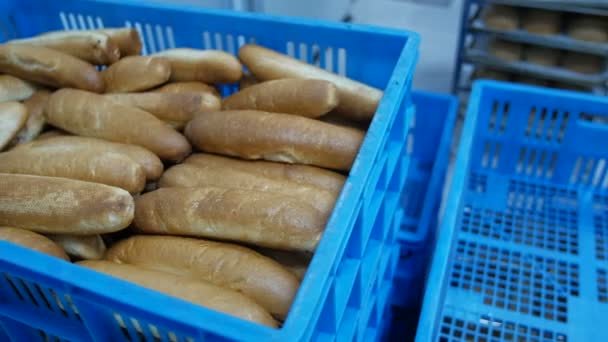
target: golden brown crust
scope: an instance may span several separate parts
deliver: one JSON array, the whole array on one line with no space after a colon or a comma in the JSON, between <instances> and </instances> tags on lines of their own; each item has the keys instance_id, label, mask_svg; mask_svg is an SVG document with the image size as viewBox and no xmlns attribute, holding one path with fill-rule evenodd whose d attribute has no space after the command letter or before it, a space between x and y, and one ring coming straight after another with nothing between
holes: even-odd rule
<instances>
[{"instance_id":1,"label":"golden brown crust","mask_svg":"<svg viewBox=\"0 0 608 342\"><path fill-rule=\"evenodd\" d=\"M23 144L33 140L37 138L43 130L46 123L45 116L45 111L51 92L44 90L39 90L27 100L24 103L28 113L28 118L24 126L13 139L10 144L12 146Z\"/></svg>"},{"instance_id":2,"label":"golden brown crust","mask_svg":"<svg viewBox=\"0 0 608 342\"><path fill-rule=\"evenodd\" d=\"M0 227L0 240L6 241L49 255L68 261L70 260L62 248L51 240L44 236L24 229L7 227Z\"/></svg>"},{"instance_id":3,"label":"golden brown crust","mask_svg":"<svg viewBox=\"0 0 608 342\"><path fill-rule=\"evenodd\" d=\"M131 265L121 264L105 261L81 261L79 265L141 286L156 291L202 306L247 320L255 322L272 327L277 327L276 323L269 313L251 299L240 293L205 282L189 278L176 276L169 273L151 270Z\"/></svg>"},{"instance_id":4,"label":"golden brown crust","mask_svg":"<svg viewBox=\"0 0 608 342\"><path fill-rule=\"evenodd\" d=\"M147 90L164 83L168 80L171 74L171 66L169 60L159 57L131 56L122 59L105 69L101 74L104 79L106 86L106 92L111 93L117 93Z\"/></svg>"},{"instance_id":5,"label":"golden brown crust","mask_svg":"<svg viewBox=\"0 0 608 342\"><path fill-rule=\"evenodd\" d=\"M330 82L322 80L304 79L280 79L258 83L236 93L224 99L222 106L224 110L230 110L247 109L298 115L313 118L317 118L327 113L336 107L339 101L337 88Z\"/></svg>"},{"instance_id":6,"label":"golden brown crust","mask_svg":"<svg viewBox=\"0 0 608 342\"><path fill-rule=\"evenodd\" d=\"M117 231L126 228L132 221L134 209L133 199L129 193L124 190L106 185L61 178L11 174L0 174L0 225L19 227L41 233L50 233L87 235Z\"/></svg>"},{"instance_id":7,"label":"golden brown crust","mask_svg":"<svg viewBox=\"0 0 608 342\"><path fill-rule=\"evenodd\" d=\"M69 87L87 90L99 93L104 91L104 82L100 74L93 65L67 54L54 50L43 47L36 46L9 44L0 45L0 71L9 74L22 78L29 81L37 82L54 88Z\"/></svg>"},{"instance_id":8,"label":"golden brown crust","mask_svg":"<svg viewBox=\"0 0 608 342\"><path fill-rule=\"evenodd\" d=\"M95 30L107 35L118 45L122 57L126 56L137 55L141 55L142 46L142 42L138 32L133 28L109 28L105 29Z\"/></svg>"},{"instance_id":9,"label":"golden brown crust","mask_svg":"<svg viewBox=\"0 0 608 342\"><path fill-rule=\"evenodd\" d=\"M201 50L185 48L179 48L162 51L153 55L164 57L170 60L172 69L171 76L171 81L198 81L211 84L224 83L233 83L239 81L242 75L242 67L238 60L232 55L222 51L216 50Z\"/></svg>"},{"instance_id":10,"label":"golden brown crust","mask_svg":"<svg viewBox=\"0 0 608 342\"><path fill-rule=\"evenodd\" d=\"M328 218L310 205L291 197L279 194L247 190L205 187L203 188L164 188L141 195L136 201L135 226L142 232L156 234L167 234L193 236L242 242L280 249L293 250L313 251L316 247Z\"/></svg>"},{"instance_id":11,"label":"golden brown crust","mask_svg":"<svg viewBox=\"0 0 608 342\"><path fill-rule=\"evenodd\" d=\"M112 246L105 258L112 262L131 264L141 267L206 281L216 285L240 292L250 297L271 313L282 319L286 317L299 286L299 282L294 275L273 260L262 255L248 248L233 244L216 242L198 239L166 236L132 236Z\"/></svg>"},{"instance_id":12,"label":"golden brown crust","mask_svg":"<svg viewBox=\"0 0 608 342\"><path fill-rule=\"evenodd\" d=\"M96 235L84 236L64 234L60 235L51 234L48 237L60 246L69 255L79 260L98 260L103 258L106 251L105 243L100 235Z\"/></svg>"},{"instance_id":13,"label":"golden brown crust","mask_svg":"<svg viewBox=\"0 0 608 342\"><path fill-rule=\"evenodd\" d=\"M247 159L262 159L281 162L307 164L339 170L349 170L356 156L365 134L361 131L355 129L337 126L307 118L285 114L263 112L259 111L241 110L205 113L197 116L186 126L185 133L189 140L199 149L208 152L241 157Z\"/></svg>"},{"instance_id":14,"label":"golden brown crust","mask_svg":"<svg viewBox=\"0 0 608 342\"><path fill-rule=\"evenodd\" d=\"M0 75L0 102L15 101L21 101L27 99L33 95L36 90L36 86L31 83L10 75Z\"/></svg>"},{"instance_id":15,"label":"golden brown crust","mask_svg":"<svg viewBox=\"0 0 608 342\"><path fill-rule=\"evenodd\" d=\"M163 159L178 161L190 154L192 148L183 135L174 130L153 115L137 108L117 104L101 95L73 89L62 89L52 95L47 108L47 120L53 125L75 134L100 138L116 142L139 145L148 149Z\"/></svg>"},{"instance_id":16,"label":"golden brown crust","mask_svg":"<svg viewBox=\"0 0 608 342\"><path fill-rule=\"evenodd\" d=\"M173 93L187 93L191 92L198 93L207 93L220 97L218 90L214 87L204 83L195 81L191 81L187 82L175 82L169 83L158 88L154 90L158 92Z\"/></svg>"},{"instance_id":17,"label":"golden brown crust","mask_svg":"<svg viewBox=\"0 0 608 342\"><path fill-rule=\"evenodd\" d=\"M9 143L18 133L24 126L28 117L27 110L25 106L18 102L5 102L0 104L0 151L4 149Z\"/></svg>"},{"instance_id":18,"label":"golden brown crust","mask_svg":"<svg viewBox=\"0 0 608 342\"><path fill-rule=\"evenodd\" d=\"M244 45L239 52L239 58L257 80L263 81L286 78L319 79L329 81L337 87L339 95L339 104L335 110L339 114L356 120L369 121L373 118L377 107L383 95L381 90L324 70L300 61L286 55L255 45Z\"/></svg>"}]
</instances>

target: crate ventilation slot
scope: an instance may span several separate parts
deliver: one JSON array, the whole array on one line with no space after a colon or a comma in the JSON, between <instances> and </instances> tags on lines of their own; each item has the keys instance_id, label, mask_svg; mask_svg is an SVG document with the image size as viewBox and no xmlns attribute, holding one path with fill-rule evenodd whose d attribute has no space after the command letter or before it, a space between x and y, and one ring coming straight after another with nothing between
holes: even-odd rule
<instances>
[{"instance_id":1,"label":"crate ventilation slot","mask_svg":"<svg viewBox=\"0 0 608 342\"><path fill-rule=\"evenodd\" d=\"M105 28L102 20L100 17L84 16L80 14L76 14L70 13L60 12L59 15L62 25L65 30L77 30L98 29Z\"/></svg>"},{"instance_id":2,"label":"crate ventilation slot","mask_svg":"<svg viewBox=\"0 0 608 342\"><path fill-rule=\"evenodd\" d=\"M526 138L542 140L549 142L555 141L561 143L563 140L570 114L567 112L563 112L563 114L556 110L551 111L546 108L537 109L537 107L532 107L528 119L528 124L526 127L525 134Z\"/></svg>"}]
</instances>

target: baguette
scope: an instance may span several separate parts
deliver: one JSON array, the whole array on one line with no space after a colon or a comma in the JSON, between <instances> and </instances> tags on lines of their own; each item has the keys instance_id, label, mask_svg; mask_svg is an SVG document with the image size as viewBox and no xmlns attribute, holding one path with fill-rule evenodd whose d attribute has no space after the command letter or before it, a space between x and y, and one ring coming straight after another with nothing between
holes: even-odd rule
<instances>
[{"instance_id":1,"label":"baguette","mask_svg":"<svg viewBox=\"0 0 608 342\"><path fill-rule=\"evenodd\" d=\"M208 93L174 93L149 92L145 93L117 94L104 95L114 102L123 105L136 107L146 111L152 114L158 118L181 130L197 113L221 110L221 100L217 97Z\"/></svg>"},{"instance_id":2,"label":"baguette","mask_svg":"<svg viewBox=\"0 0 608 342\"><path fill-rule=\"evenodd\" d=\"M198 81L211 84L222 83L233 83L239 81L242 75L242 67L238 60L232 55L222 51L216 50L200 50L184 48L166 50L152 55L157 56L164 57L170 60L172 69L171 76L171 81Z\"/></svg>"},{"instance_id":3,"label":"baguette","mask_svg":"<svg viewBox=\"0 0 608 342\"><path fill-rule=\"evenodd\" d=\"M290 164L279 163L263 161L246 161L217 155L202 153L198 153L190 156L184 161L185 164L204 165L231 169L245 172L281 181L289 181L304 185L312 186L329 191L337 196L341 191L345 181L345 177L338 173L328 170L306 165Z\"/></svg>"},{"instance_id":4,"label":"baguette","mask_svg":"<svg viewBox=\"0 0 608 342\"><path fill-rule=\"evenodd\" d=\"M243 242L273 248L291 250L313 251L316 247L328 218L310 205L294 198L280 194L247 190L219 188L215 187L206 187L202 188L164 188L144 194L137 198L134 225L140 232L155 234L183 235Z\"/></svg>"},{"instance_id":5,"label":"baguette","mask_svg":"<svg viewBox=\"0 0 608 342\"><path fill-rule=\"evenodd\" d=\"M0 225L14 226L42 233L87 235L112 232L126 228L133 221L134 207L133 199L129 193L124 190L106 185L62 178L11 174L0 174Z\"/></svg>"},{"instance_id":6,"label":"baguette","mask_svg":"<svg viewBox=\"0 0 608 342\"><path fill-rule=\"evenodd\" d=\"M309 204L326 215L330 215L336 201L336 196L325 190L310 186L298 184L290 181L283 181L262 177L258 174L253 174L230 168L207 165L181 164L170 168L161 176L158 187L195 187L218 186L216 187L272 192L281 194L299 199Z\"/></svg>"},{"instance_id":7,"label":"baguette","mask_svg":"<svg viewBox=\"0 0 608 342\"><path fill-rule=\"evenodd\" d=\"M51 234L48 237L62 248L69 255L74 258L81 260L99 260L103 258L106 251L106 247L104 242L100 235L81 236L75 235L58 235Z\"/></svg>"},{"instance_id":8,"label":"baguette","mask_svg":"<svg viewBox=\"0 0 608 342\"><path fill-rule=\"evenodd\" d=\"M160 159L153 153L142 147L134 145L110 142L105 140L95 138L75 136L61 136L40 136L38 140L18 147L17 149L43 147L72 148L80 148L85 149L94 154L100 153L109 152L125 155L140 165L143 169L147 180L156 180L161 176L163 169L163 165ZM52 130L43 134L51 134Z\"/></svg>"},{"instance_id":9,"label":"baguette","mask_svg":"<svg viewBox=\"0 0 608 342\"><path fill-rule=\"evenodd\" d=\"M63 89L54 93L50 98L47 110L47 121L55 126L75 134L100 138L116 142L139 145L148 149L163 159L178 161L190 154L191 146L183 136L152 115L140 109L117 104L100 95L73 89Z\"/></svg>"},{"instance_id":10,"label":"baguette","mask_svg":"<svg viewBox=\"0 0 608 342\"><path fill-rule=\"evenodd\" d=\"M49 255L68 261L70 260L63 249L51 240L44 236L24 229L7 227L0 227L0 240L9 242Z\"/></svg>"},{"instance_id":11,"label":"baguette","mask_svg":"<svg viewBox=\"0 0 608 342\"><path fill-rule=\"evenodd\" d=\"M319 68L300 61L286 55L255 45L244 45L239 51L239 58L257 80L264 81L287 78L319 79L329 81L337 87L339 96L339 103L334 112L352 119L370 122L384 93L381 90Z\"/></svg>"},{"instance_id":12,"label":"baguette","mask_svg":"<svg viewBox=\"0 0 608 342\"><path fill-rule=\"evenodd\" d=\"M139 33L133 28L109 28L105 29L95 30L109 36L118 46L122 57L134 55L140 55L142 48L142 42Z\"/></svg>"},{"instance_id":13,"label":"baguette","mask_svg":"<svg viewBox=\"0 0 608 342\"><path fill-rule=\"evenodd\" d=\"M28 117L27 110L25 106L18 102L5 102L0 104L0 150L4 149L24 126Z\"/></svg>"},{"instance_id":14,"label":"baguette","mask_svg":"<svg viewBox=\"0 0 608 342\"><path fill-rule=\"evenodd\" d=\"M251 299L240 293L205 282L158 271L150 270L131 265L121 264L105 261L80 261L78 265L124 280L155 291L217 311L271 327L277 327L277 323L267 311Z\"/></svg>"},{"instance_id":15,"label":"baguette","mask_svg":"<svg viewBox=\"0 0 608 342\"><path fill-rule=\"evenodd\" d=\"M295 276L276 262L248 248L233 244L216 242L189 238L162 236L141 236L132 237L116 244L106 254L105 259L113 262L130 264L149 269L167 272L180 276L198 279L243 293L260 304L273 315L281 319L286 317L299 286L299 281Z\"/></svg>"},{"instance_id":16,"label":"baguette","mask_svg":"<svg viewBox=\"0 0 608 342\"><path fill-rule=\"evenodd\" d=\"M272 112L293 114L313 118L317 118L327 113L336 107L339 101L337 89L332 83L323 80L303 79L282 79L264 82L251 86L232 95L225 99L222 106L224 110L229 110L248 109Z\"/></svg>"},{"instance_id":17,"label":"baguette","mask_svg":"<svg viewBox=\"0 0 608 342\"><path fill-rule=\"evenodd\" d=\"M43 130L46 123L44 112L50 96L50 92L43 90L39 90L27 100L24 102L28 115L27 121L26 121L24 126L10 143L11 146L14 146L26 143L37 138Z\"/></svg>"},{"instance_id":18,"label":"baguette","mask_svg":"<svg viewBox=\"0 0 608 342\"><path fill-rule=\"evenodd\" d=\"M177 82L169 83L158 88L154 90L158 92L173 93L188 93L192 92L197 93L207 93L220 97L218 90L214 87L201 82L192 81L190 82Z\"/></svg>"},{"instance_id":19,"label":"baguette","mask_svg":"<svg viewBox=\"0 0 608 342\"><path fill-rule=\"evenodd\" d=\"M146 178L142 166L125 155L109 151L97 150L90 150L85 146L62 144L47 145L41 144L32 147L12 150L8 152L0 153L0 173L12 173L54 177L61 177L104 184L118 187L137 194L143 190Z\"/></svg>"},{"instance_id":20,"label":"baguette","mask_svg":"<svg viewBox=\"0 0 608 342\"><path fill-rule=\"evenodd\" d=\"M356 156L364 137L365 133L356 129L341 127L307 118L285 114L246 110L204 113L198 116L188 123L185 133L189 140L198 148L203 151L241 157L247 159L262 159L281 162L307 164L339 170L349 170Z\"/></svg>"},{"instance_id":21,"label":"baguette","mask_svg":"<svg viewBox=\"0 0 608 342\"><path fill-rule=\"evenodd\" d=\"M26 81L20 79L16 77L8 75L0 75L0 102L15 101L21 101L26 99L32 96L36 90L36 87L32 84Z\"/></svg>"},{"instance_id":22,"label":"baguette","mask_svg":"<svg viewBox=\"0 0 608 342\"><path fill-rule=\"evenodd\" d=\"M171 67L170 63L167 59L158 57L135 56L131 56L122 59L107 68L101 73L106 85L106 93L129 92L147 90L167 82L171 74Z\"/></svg>"},{"instance_id":23,"label":"baguette","mask_svg":"<svg viewBox=\"0 0 608 342\"><path fill-rule=\"evenodd\" d=\"M54 88L68 87L77 88L99 93L104 91L104 82L100 74L94 66L84 61L64 53L43 47L36 46L9 44L0 45L0 71L26 80L40 83Z\"/></svg>"},{"instance_id":24,"label":"baguette","mask_svg":"<svg viewBox=\"0 0 608 342\"><path fill-rule=\"evenodd\" d=\"M119 60L121 56L118 45L107 35L99 32L84 30L71 30L67 31L57 31L49 32L30 38L12 40L7 42L7 44L14 44L45 47L51 49L62 52L95 65L104 65L113 63Z\"/></svg>"}]
</instances>

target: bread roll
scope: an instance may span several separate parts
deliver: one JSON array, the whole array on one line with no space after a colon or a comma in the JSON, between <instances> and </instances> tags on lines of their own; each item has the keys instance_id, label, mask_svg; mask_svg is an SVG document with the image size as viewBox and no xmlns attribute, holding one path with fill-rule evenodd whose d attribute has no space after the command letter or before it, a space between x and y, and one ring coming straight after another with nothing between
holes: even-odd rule
<instances>
[{"instance_id":1,"label":"bread roll","mask_svg":"<svg viewBox=\"0 0 608 342\"><path fill-rule=\"evenodd\" d=\"M313 251L317 245L328 218L310 205L292 197L274 193L212 187L202 188L164 188L141 195L136 200L135 226L142 232L156 234L184 235L243 242L273 248L291 250Z\"/></svg>"},{"instance_id":2,"label":"bread roll","mask_svg":"<svg viewBox=\"0 0 608 342\"><path fill-rule=\"evenodd\" d=\"M28 82L12 76L8 75L0 75L0 102L15 101L19 101L24 100L32 96L36 90L36 87L32 84Z\"/></svg>"},{"instance_id":3,"label":"bread roll","mask_svg":"<svg viewBox=\"0 0 608 342\"><path fill-rule=\"evenodd\" d=\"M171 74L171 66L169 60L159 57L131 56L122 59L107 68L101 73L106 85L106 92L113 93L140 91L150 89L168 81Z\"/></svg>"},{"instance_id":4,"label":"bread roll","mask_svg":"<svg viewBox=\"0 0 608 342\"><path fill-rule=\"evenodd\" d=\"M214 87L201 82L193 81L188 82L177 82L169 83L154 90L158 92L173 93L187 93L191 92L198 93L208 93L216 96L219 98L220 95L217 89Z\"/></svg>"},{"instance_id":5,"label":"bread roll","mask_svg":"<svg viewBox=\"0 0 608 342\"><path fill-rule=\"evenodd\" d=\"M515 7L503 5L491 5L487 6L483 14L482 14L485 26L492 29L510 31L519 29L519 17L517 8Z\"/></svg>"},{"instance_id":6,"label":"bread roll","mask_svg":"<svg viewBox=\"0 0 608 342\"><path fill-rule=\"evenodd\" d=\"M239 57L256 79L260 81L288 78L319 79L329 81L337 87L339 95L339 105L335 108L336 113L356 120L367 121L371 120L383 95L381 90L324 70L300 61L286 55L255 45L244 45L239 52Z\"/></svg>"},{"instance_id":7,"label":"bread roll","mask_svg":"<svg viewBox=\"0 0 608 342\"><path fill-rule=\"evenodd\" d=\"M522 19L522 29L534 34L543 35L548 35L559 34L561 30L561 12L555 11L527 8Z\"/></svg>"},{"instance_id":8,"label":"bread roll","mask_svg":"<svg viewBox=\"0 0 608 342\"><path fill-rule=\"evenodd\" d=\"M153 55L163 57L170 60L172 69L171 76L171 81L198 81L211 84L222 83L233 83L239 81L242 75L242 67L238 60L232 55L222 51L216 50L199 50L186 48L168 49Z\"/></svg>"},{"instance_id":9,"label":"bread roll","mask_svg":"<svg viewBox=\"0 0 608 342\"><path fill-rule=\"evenodd\" d=\"M103 96L83 91L70 89L63 89L56 92L51 96L47 110L47 121L55 126L75 134L100 138L112 141L142 146L148 149L163 159L178 161L190 154L191 147L184 137L151 114L137 108L117 104Z\"/></svg>"},{"instance_id":10,"label":"bread roll","mask_svg":"<svg viewBox=\"0 0 608 342\"><path fill-rule=\"evenodd\" d=\"M0 227L0 240L9 242L49 255L68 261L69 259L64 250L51 240L44 236L24 229L5 227Z\"/></svg>"},{"instance_id":11,"label":"bread roll","mask_svg":"<svg viewBox=\"0 0 608 342\"><path fill-rule=\"evenodd\" d=\"M105 258L110 261L119 263L132 264L139 267L170 273L180 276L203 280L212 284L240 292L259 303L269 312L279 318L285 319L299 286L299 282L297 278L275 261L260 254L248 248L233 244L188 238L164 236L141 236L132 237L116 244L109 250Z\"/></svg>"},{"instance_id":12,"label":"bread roll","mask_svg":"<svg viewBox=\"0 0 608 342\"><path fill-rule=\"evenodd\" d=\"M286 180L277 180L260 176L260 175L226 167L220 167L211 165L197 164L181 164L169 168L162 176L159 182L159 187L195 187L218 186L216 187L272 192L281 194L299 199L309 204L326 215L330 215L336 201L336 196L326 190L310 186L298 184L294 182Z\"/></svg>"},{"instance_id":13,"label":"bread roll","mask_svg":"<svg viewBox=\"0 0 608 342\"><path fill-rule=\"evenodd\" d=\"M327 113L336 107L339 101L337 89L332 83L323 80L303 79L279 79L260 83L236 93L223 100L223 110L231 110L246 109L293 114L313 118L317 118Z\"/></svg>"},{"instance_id":14,"label":"bread roll","mask_svg":"<svg viewBox=\"0 0 608 342\"><path fill-rule=\"evenodd\" d=\"M587 16L580 15L572 18L569 22L567 27L566 34L572 38L589 42L604 43L608 42L608 24L605 17Z\"/></svg>"},{"instance_id":15,"label":"bread roll","mask_svg":"<svg viewBox=\"0 0 608 342\"><path fill-rule=\"evenodd\" d=\"M522 59L522 55L523 47L521 44L500 40L497 39L490 42L489 46L489 50L490 54L502 60L509 62L516 62Z\"/></svg>"},{"instance_id":16,"label":"bread roll","mask_svg":"<svg viewBox=\"0 0 608 342\"><path fill-rule=\"evenodd\" d=\"M5 102L0 104L0 150L3 150L24 126L28 117L26 107L20 103L16 102Z\"/></svg>"},{"instance_id":17,"label":"bread roll","mask_svg":"<svg viewBox=\"0 0 608 342\"><path fill-rule=\"evenodd\" d=\"M104 95L114 102L123 105L137 107L150 113L162 120L180 129L198 113L213 111L217 111L221 109L221 100L217 96L207 93L174 93L152 92L144 93L116 94Z\"/></svg>"},{"instance_id":18,"label":"bread roll","mask_svg":"<svg viewBox=\"0 0 608 342\"><path fill-rule=\"evenodd\" d=\"M311 254L307 253L303 253L277 250L273 249L263 248L255 248L258 252L276 261L295 275L301 281L304 277L311 260Z\"/></svg>"},{"instance_id":19,"label":"bread roll","mask_svg":"<svg viewBox=\"0 0 608 342\"><path fill-rule=\"evenodd\" d=\"M247 159L263 159L282 162L308 164L340 170L349 170L356 156L365 135L364 132L355 129L341 127L302 117L285 114L241 110L205 113L194 118L186 127L185 134L194 145L203 151L241 157Z\"/></svg>"},{"instance_id":20,"label":"bread roll","mask_svg":"<svg viewBox=\"0 0 608 342\"><path fill-rule=\"evenodd\" d=\"M106 251L106 247L104 242L100 235L81 236L75 235L49 235L49 238L58 244L69 255L80 260L98 260L103 258Z\"/></svg>"},{"instance_id":21,"label":"bread roll","mask_svg":"<svg viewBox=\"0 0 608 342\"><path fill-rule=\"evenodd\" d=\"M48 32L31 38L11 40L6 43L11 44L16 44L34 46L40 46L62 52L95 65L104 65L113 63L119 60L121 56L118 45L107 35L99 32L84 30L71 30L67 31L58 31Z\"/></svg>"},{"instance_id":22,"label":"bread roll","mask_svg":"<svg viewBox=\"0 0 608 342\"><path fill-rule=\"evenodd\" d=\"M158 271L150 270L130 265L114 263L107 261L81 261L79 265L141 286L177 298L217 311L271 327L276 327L277 323L266 310L249 298L244 295L232 290L224 288L205 282Z\"/></svg>"},{"instance_id":23,"label":"bread roll","mask_svg":"<svg viewBox=\"0 0 608 342\"><path fill-rule=\"evenodd\" d=\"M583 74L599 74L604 71L605 67L604 59L598 56L591 55L572 52L567 52L569 53L565 53L562 59L562 66L566 69Z\"/></svg>"},{"instance_id":24,"label":"bread roll","mask_svg":"<svg viewBox=\"0 0 608 342\"><path fill-rule=\"evenodd\" d=\"M0 153L0 173L11 173L68 178L115 186L126 190L132 193L137 193L143 190L146 178L142 166L125 155L109 151L97 150L92 150L83 145L55 144L38 144L29 148L15 149L8 152Z\"/></svg>"},{"instance_id":25,"label":"bread roll","mask_svg":"<svg viewBox=\"0 0 608 342\"><path fill-rule=\"evenodd\" d=\"M98 32L108 35L118 46L122 57L126 56L137 55L141 55L142 46L142 42L138 32L133 28L128 28L111 28L96 30Z\"/></svg>"},{"instance_id":26,"label":"bread roll","mask_svg":"<svg viewBox=\"0 0 608 342\"><path fill-rule=\"evenodd\" d=\"M37 138L43 130L46 123L45 116L45 112L46 106L50 97L50 92L45 90L39 90L27 100L24 102L28 115L27 121L22 129L18 133L11 142L10 145L13 146L25 143L33 140Z\"/></svg>"},{"instance_id":27,"label":"bread roll","mask_svg":"<svg viewBox=\"0 0 608 342\"><path fill-rule=\"evenodd\" d=\"M525 49L525 60L530 63L538 65L551 67L556 66L559 64L560 51L555 49L548 48L537 46L527 46Z\"/></svg>"},{"instance_id":28,"label":"bread roll","mask_svg":"<svg viewBox=\"0 0 608 342\"><path fill-rule=\"evenodd\" d=\"M88 235L118 231L127 227L133 219L134 207L133 199L127 191L106 185L62 178L11 174L0 174L0 225L14 226L42 233Z\"/></svg>"},{"instance_id":29,"label":"bread roll","mask_svg":"<svg viewBox=\"0 0 608 342\"><path fill-rule=\"evenodd\" d=\"M305 165L279 163L263 161L246 161L217 155L201 153L191 155L183 163L197 165L205 165L223 168L229 168L234 170L241 171L281 181L289 181L304 185L312 186L329 191L337 196L341 191L345 181L345 177L338 173L316 167Z\"/></svg>"},{"instance_id":30,"label":"bread roll","mask_svg":"<svg viewBox=\"0 0 608 342\"><path fill-rule=\"evenodd\" d=\"M99 93L104 90L104 82L100 74L94 66L84 61L64 53L54 50L39 46L35 46L11 44L0 45L0 71L26 80L40 83L52 87L68 87L77 88Z\"/></svg>"},{"instance_id":31,"label":"bread roll","mask_svg":"<svg viewBox=\"0 0 608 342\"><path fill-rule=\"evenodd\" d=\"M64 148L68 149L73 148L78 148L85 149L94 154L105 153L115 153L125 155L137 163L142 166L147 180L155 180L159 178L163 170L163 165L161 161L155 154L144 148L139 146L128 144L117 143L95 138L75 136L56 136L44 137L40 136L38 140L18 147L17 149L30 148L47 148L54 147L59 149Z\"/></svg>"}]
</instances>

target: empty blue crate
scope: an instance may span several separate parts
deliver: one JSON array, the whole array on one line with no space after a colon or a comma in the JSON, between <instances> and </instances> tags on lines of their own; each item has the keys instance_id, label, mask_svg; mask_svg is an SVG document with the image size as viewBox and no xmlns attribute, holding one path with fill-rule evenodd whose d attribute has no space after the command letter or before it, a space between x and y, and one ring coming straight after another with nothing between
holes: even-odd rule
<instances>
[{"instance_id":1,"label":"empty blue crate","mask_svg":"<svg viewBox=\"0 0 608 342\"><path fill-rule=\"evenodd\" d=\"M608 332L605 323L608 312L607 286L608 208L608 99L586 94L496 82L484 81L475 83L467 112L452 183L426 291L416 341L484 341L505 340L528 341L608 341Z\"/></svg>"},{"instance_id":2,"label":"empty blue crate","mask_svg":"<svg viewBox=\"0 0 608 342\"><path fill-rule=\"evenodd\" d=\"M418 53L419 38L415 33L346 24L202 9L198 7L114 0L10 0L0 1L0 41L30 36L51 30L130 26L138 30L144 41L144 52L151 53L173 47L220 49L235 54L241 45L252 41L321 67L386 90L291 309L289 316L280 329L271 329L203 308L0 241L0 340L38 341L200 341L205 340L296 341L341 339L363 341L368 337L377 335L395 271L399 246L396 241L398 227L393 219L402 189L409 174L410 160L403 157L414 111L411 105L411 84ZM223 85L222 93L227 95L236 89L236 85Z\"/></svg>"}]
</instances>

